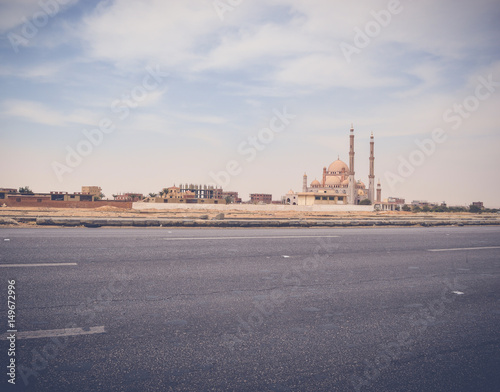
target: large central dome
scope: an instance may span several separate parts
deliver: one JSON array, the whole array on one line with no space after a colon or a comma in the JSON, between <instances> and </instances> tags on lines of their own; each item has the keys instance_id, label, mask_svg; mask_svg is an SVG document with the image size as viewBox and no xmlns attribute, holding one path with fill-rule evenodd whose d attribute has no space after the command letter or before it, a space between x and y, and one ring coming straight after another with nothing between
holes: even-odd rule
<instances>
[{"instance_id":1,"label":"large central dome","mask_svg":"<svg viewBox=\"0 0 500 392\"><path fill-rule=\"evenodd\" d=\"M331 164L328 169L329 172L339 172L340 174L344 169L346 173L350 171L349 170L348 165L344 162L338 159Z\"/></svg>"}]
</instances>

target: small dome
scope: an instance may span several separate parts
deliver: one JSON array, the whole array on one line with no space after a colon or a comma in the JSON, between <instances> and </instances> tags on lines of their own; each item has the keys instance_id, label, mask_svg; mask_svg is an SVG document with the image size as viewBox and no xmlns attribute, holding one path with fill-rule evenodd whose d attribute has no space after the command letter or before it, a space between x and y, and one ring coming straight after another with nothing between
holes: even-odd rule
<instances>
[{"instance_id":1,"label":"small dome","mask_svg":"<svg viewBox=\"0 0 500 392\"><path fill-rule=\"evenodd\" d=\"M358 180L357 185L360 187L365 188L365 185L362 181Z\"/></svg>"},{"instance_id":2,"label":"small dome","mask_svg":"<svg viewBox=\"0 0 500 392\"><path fill-rule=\"evenodd\" d=\"M331 172L342 172L344 169L346 173L347 172L349 171L348 165L344 162L338 159L329 166L328 171Z\"/></svg>"},{"instance_id":3,"label":"small dome","mask_svg":"<svg viewBox=\"0 0 500 392\"><path fill-rule=\"evenodd\" d=\"M326 185L340 185L341 183L341 181L340 177L336 176L328 176L326 179Z\"/></svg>"},{"instance_id":4,"label":"small dome","mask_svg":"<svg viewBox=\"0 0 500 392\"><path fill-rule=\"evenodd\" d=\"M320 187L321 185L321 183L316 179L311 183L311 187Z\"/></svg>"},{"instance_id":5,"label":"small dome","mask_svg":"<svg viewBox=\"0 0 500 392\"><path fill-rule=\"evenodd\" d=\"M342 183L342 185L349 185L349 178L346 178Z\"/></svg>"}]
</instances>

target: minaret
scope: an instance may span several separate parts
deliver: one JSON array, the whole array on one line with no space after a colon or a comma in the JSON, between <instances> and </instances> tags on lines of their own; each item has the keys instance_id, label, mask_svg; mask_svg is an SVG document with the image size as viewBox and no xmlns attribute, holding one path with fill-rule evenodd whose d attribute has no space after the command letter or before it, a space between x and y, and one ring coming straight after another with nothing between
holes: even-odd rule
<instances>
[{"instance_id":1,"label":"minaret","mask_svg":"<svg viewBox=\"0 0 500 392\"><path fill-rule=\"evenodd\" d=\"M322 187L324 188L326 185L326 175L327 171L326 167L323 168L323 172Z\"/></svg>"},{"instance_id":2,"label":"minaret","mask_svg":"<svg viewBox=\"0 0 500 392\"><path fill-rule=\"evenodd\" d=\"M349 174L348 197L348 204L356 204L356 200L355 196L356 190L356 186L354 176L355 176L354 161L354 154L355 156L354 147L354 130L353 125L351 125L350 134L350 141L349 164Z\"/></svg>"},{"instance_id":3,"label":"minaret","mask_svg":"<svg viewBox=\"0 0 500 392\"><path fill-rule=\"evenodd\" d=\"M375 188L374 181L375 176L374 175L374 139L373 132L371 133L370 142L370 154L369 161L370 165L369 170L369 182L368 197L372 204L374 203L374 192Z\"/></svg>"},{"instance_id":4,"label":"minaret","mask_svg":"<svg viewBox=\"0 0 500 392\"><path fill-rule=\"evenodd\" d=\"M380 202L381 202L381 187L380 180L378 181L377 190L377 200L375 201Z\"/></svg>"},{"instance_id":5,"label":"minaret","mask_svg":"<svg viewBox=\"0 0 500 392\"><path fill-rule=\"evenodd\" d=\"M305 173L303 177L303 188L302 192L307 192L307 174Z\"/></svg>"}]
</instances>

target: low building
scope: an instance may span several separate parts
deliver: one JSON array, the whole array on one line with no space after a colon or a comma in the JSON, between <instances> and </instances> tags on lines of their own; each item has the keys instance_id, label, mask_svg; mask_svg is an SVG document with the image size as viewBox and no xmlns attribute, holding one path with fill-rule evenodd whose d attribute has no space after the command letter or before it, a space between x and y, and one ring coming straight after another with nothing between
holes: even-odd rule
<instances>
[{"instance_id":1,"label":"low building","mask_svg":"<svg viewBox=\"0 0 500 392\"><path fill-rule=\"evenodd\" d=\"M298 195L292 190L291 190L284 196L282 196L282 203L280 204L291 205L298 205Z\"/></svg>"},{"instance_id":2,"label":"low building","mask_svg":"<svg viewBox=\"0 0 500 392\"><path fill-rule=\"evenodd\" d=\"M263 193L257 194L250 194L250 203L253 204L272 204L272 195L270 194L261 194Z\"/></svg>"},{"instance_id":3,"label":"low building","mask_svg":"<svg viewBox=\"0 0 500 392\"><path fill-rule=\"evenodd\" d=\"M89 194L98 197L100 196L102 192L102 188L98 186L82 186L82 188L81 192L85 194Z\"/></svg>"},{"instance_id":4,"label":"low building","mask_svg":"<svg viewBox=\"0 0 500 392\"><path fill-rule=\"evenodd\" d=\"M176 187L175 185L172 187L166 188L166 190L164 190L162 196L160 196L164 199L179 199L183 198L183 194L181 192L179 187Z\"/></svg>"},{"instance_id":5,"label":"low building","mask_svg":"<svg viewBox=\"0 0 500 392\"><path fill-rule=\"evenodd\" d=\"M405 205L405 199L398 197L388 197L388 198L382 201L376 201L374 204L374 209L380 211L399 211L403 210L403 206Z\"/></svg>"},{"instance_id":6,"label":"low building","mask_svg":"<svg viewBox=\"0 0 500 392\"><path fill-rule=\"evenodd\" d=\"M322 205L341 204L348 204L348 200L347 191L343 189L337 190L319 190L316 192L303 192L297 193L298 206Z\"/></svg>"},{"instance_id":7,"label":"low building","mask_svg":"<svg viewBox=\"0 0 500 392\"><path fill-rule=\"evenodd\" d=\"M404 198L396 197L388 197L387 200L388 203L392 203L404 205L405 204L405 200Z\"/></svg>"},{"instance_id":8,"label":"low building","mask_svg":"<svg viewBox=\"0 0 500 392\"><path fill-rule=\"evenodd\" d=\"M77 192L71 194L67 192L61 192L51 191L50 194L50 200L55 201L94 201L96 197L92 194Z\"/></svg>"},{"instance_id":9,"label":"low building","mask_svg":"<svg viewBox=\"0 0 500 392\"><path fill-rule=\"evenodd\" d=\"M472 206L476 207L480 209L484 209L484 203L482 202L472 202Z\"/></svg>"},{"instance_id":10,"label":"low building","mask_svg":"<svg viewBox=\"0 0 500 392\"><path fill-rule=\"evenodd\" d=\"M132 202L122 201L117 201L97 200L95 196L90 194L79 192L72 193L57 191L52 191L49 193L36 193L28 194L16 192L11 192L13 190L4 188L0 190L0 206L11 207L31 207L68 208L95 208L103 206L112 206L122 208L132 208Z\"/></svg>"},{"instance_id":11,"label":"low building","mask_svg":"<svg viewBox=\"0 0 500 392\"><path fill-rule=\"evenodd\" d=\"M17 189L11 188L0 188L0 193L4 193L2 194L9 193L17 193L18 191Z\"/></svg>"}]
</instances>

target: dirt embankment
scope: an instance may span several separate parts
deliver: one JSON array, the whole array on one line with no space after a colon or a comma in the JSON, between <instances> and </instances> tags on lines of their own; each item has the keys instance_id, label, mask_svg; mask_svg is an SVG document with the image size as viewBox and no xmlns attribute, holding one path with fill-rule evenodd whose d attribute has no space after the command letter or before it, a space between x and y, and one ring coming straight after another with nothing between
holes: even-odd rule
<instances>
[{"instance_id":1,"label":"dirt embankment","mask_svg":"<svg viewBox=\"0 0 500 392\"><path fill-rule=\"evenodd\" d=\"M468 225L500 225L500 214L442 213L380 212L306 212L284 211L269 212L259 211L225 211L222 215L220 211L192 210L154 210L140 211L107 206L103 206L95 209L76 209L34 208L30 207L20 208L0 208L0 224L10 226L85 226L89 227L112 226L140 226L215 227L303 227L326 226L334 227L359 226L417 226Z\"/></svg>"}]
</instances>

